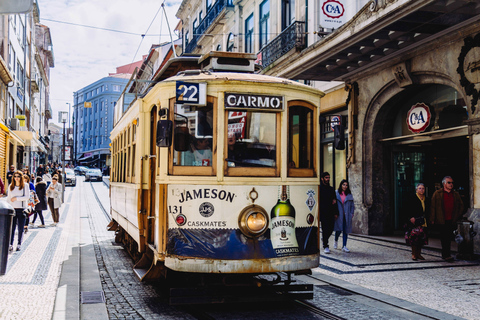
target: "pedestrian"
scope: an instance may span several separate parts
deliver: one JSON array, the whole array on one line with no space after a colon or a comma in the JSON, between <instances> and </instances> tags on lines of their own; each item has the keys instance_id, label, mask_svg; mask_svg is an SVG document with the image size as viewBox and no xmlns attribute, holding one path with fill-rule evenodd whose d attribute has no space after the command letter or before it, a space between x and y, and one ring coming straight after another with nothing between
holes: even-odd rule
<instances>
[{"instance_id":1,"label":"pedestrian","mask_svg":"<svg viewBox=\"0 0 480 320\"><path fill-rule=\"evenodd\" d=\"M445 176L442 181L443 188L436 191L435 192L432 197L431 202L430 223L433 224L439 225L442 250L442 259L448 262L452 262L455 260L451 255L451 243L453 236L453 232L456 227L456 223L463 214L464 207L463 202L458 192L453 190L453 180L451 176Z\"/></svg>"},{"instance_id":2,"label":"pedestrian","mask_svg":"<svg viewBox=\"0 0 480 320\"><path fill-rule=\"evenodd\" d=\"M44 168L42 164L40 164L36 171L36 175L42 177L45 172Z\"/></svg>"},{"instance_id":3,"label":"pedestrian","mask_svg":"<svg viewBox=\"0 0 480 320\"><path fill-rule=\"evenodd\" d=\"M26 168L22 168L24 169L22 170L24 175L26 175L30 178L28 179L31 179L31 175L28 169L28 167L24 167Z\"/></svg>"},{"instance_id":4,"label":"pedestrian","mask_svg":"<svg viewBox=\"0 0 480 320\"><path fill-rule=\"evenodd\" d=\"M52 178L52 182L48 188L46 193L48 201L47 202L49 207L52 214L53 221L55 221L50 225L53 226L57 226L57 225L59 221L59 209L61 205L61 203L62 187L58 181L58 175L55 174Z\"/></svg>"},{"instance_id":5,"label":"pedestrian","mask_svg":"<svg viewBox=\"0 0 480 320\"><path fill-rule=\"evenodd\" d=\"M38 227L41 228L45 228L45 224L43 214L43 210L47 210L47 200L46 196L47 184L40 176L36 178L36 186L35 184L36 194L38 198L39 202L39 203L36 204L35 209L34 217L32 222L32 226L33 226L37 218L37 216L39 216L41 223Z\"/></svg>"},{"instance_id":6,"label":"pedestrian","mask_svg":"<svg viewBox=\"0 0 480 320\"><path fill-rule=\"evenodd\" d=\"M11 184L13 176L15 172L15 167L14 165L10 165L10 168L8 172L7 171L6 179L7 177L8 187Z\"/></svg>"},{"instance_id":7,"label":"pedestrian","mask_svg":"<svg viewBox=\"0 0 480 320\"><path fill-rule=\"evenodd\" d=\"M46 170L43 176L42 177L44 182L46 182L47 186L48 188L52 180L52 177L49 171L50 170Z\"/></svg>"},{"instance_id":8,"label":"pedestrian","mask_svg":"<svg viewBox=\"0 0 480 320\"><path fill-rule=\"evenodd\" d=\"M0 196L4 196L6 194L5 190L5 186L3 181L1 177L0 178Z\"/></svg>"},{"instance_id":9,"label":"pedestrian","mask_svg":"<svg viewBox=\"0 0 480 320\"><path fill-rule=\"evenodd\" d=\"M416 194L407 198L404 207L404 215L406 222L405 227L406 231L405 236L406 243L412 247L412 260L426 260L421 254L421 250L424 245L428 244L427 229L427 216L430 212L430 204L429 200L425 195L425 187L423 183L418 183L416 186Z\"/></svg>"},{"instance_id":10,"label":"pedestrian","mask_svg":"<svg viewBox=\"0 0 480 320\"><path fill-rule=\"evenodd\" d=\"M8 191L7 201L12 205L15 211L12 224L12 232L10 242L9 251L13 251L13 244L15 233L16 226L18 235L16 251L20 251L21 247L24 230L25 222L25 216L24 209L26 209L28 200L30 196L30 192L29 185L24 182L23 175L22 171L19 170L14 173L12 182L9 186Z\"/></svg>"},{"instance_id":11,"label":"pedestrian","mask_svg":"<svg viewBox=\"0 0 480 320\"><path fill-rule=\"evenodd\" d=\"M30 178L28 175L24 174L23 176L24 182L25 184L29 185L30 191L31 194L33 192L33 200L35 196L35 187L33 183L31 181L30 183ZM31 211L27 211L25 221L24 232L27 233L28 231L28 227L30 223L30 219ZM30 209L33 210L33 208Z\"/></svg>"},{"instance_id":12,"label":"pedestrian","mask_svg":"<svg viewBox=\"0 0 480 320\"><path fill-rule=\"evenodd\" d=\"M338 250L338 239L341 233L343 233L343 242L342 251L348 253L351 251L346 246L347 244L348 234L352 232L352 223L354 212L354 200L350 190L348 181L344 179L340 182L338 190L336 190L336 197L339 214L336 220L334 225L335 237L334 248Z\"/></svg>"},{"instance_id":13,"label":"pedestrian","mask_svg":"<svg viewBox=\"0 0 480 320\"><path fill-rule=\"evenodd\" d=\"M324 253L328 254L330 253L329 244L329 238L333 232L335 220L338 218L338 208L336 202L336 197L335 190L330 184L330 174L327 172L323 172L321 175L320 192L320 201L319 205L320 211L320 217L322 232L322 238Z\"/></svg>"},{"instance_id":14,"label":"pedestrian","mask_svg":"<svg viewBox=\"0 0 480 320\"><path fill-rule=\"evenodd\" d=\"M56 173L58 177L58 183L63 184L63 178L62 169L58 169L56 172Z\"/></svg>"}]
</instances>

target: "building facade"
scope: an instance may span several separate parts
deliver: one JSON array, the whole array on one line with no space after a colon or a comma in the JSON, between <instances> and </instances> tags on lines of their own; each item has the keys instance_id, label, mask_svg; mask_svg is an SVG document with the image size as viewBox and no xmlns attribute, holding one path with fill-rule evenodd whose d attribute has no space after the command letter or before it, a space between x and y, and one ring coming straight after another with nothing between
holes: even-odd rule
<instances>
[{"instance_id":1,"label":"building facade","mask_svg":"<svg viewBox=\"0 0 480 320\"><path fill-rule=\"evenodd\" d=\"M355 2L326 0L312 1L285 1L269 15L264 14L267 10L266 2L233 1L225 5L212 26L205 29L192 27L190 20L200 17L194 13L206 4L192 5L184 1L177 16L184 21L184 52L198 52L216 47L210 42L231 31L222 28L239 28L232 46L235 51L256 53L263 68L262 73L303 81L320 88L327 93L321 102L322 144L322 170L335 171L335 181L345 176L349 179L355 200L354 232L366 234L389 235L403 232L403 210L405 198L415 192L415 183L425 183L428 197L441 186L442 178L448 174L452 177L465 205L465 216L475 222L474 229L480 231L480 173L479 158L480 130L478 60L480 49L480 5L476 2L461 0L381 0L355 3L355 11L347 6ZM348 17L336 29L322 26L326 7L341 2ZM346 145L344 151L334 148L333 126L340 123L345 127ZM296 18L280 35L276 34L288 19L288 4L294 5L295 11L289 10ZM270 26L274 39L262 36ZM480 252L480 239L475 238L475 250ZM270 18L270 24L263 24Z\"/></svg>"},{"instance_id":2,"label":"building facade","mask_svg":"<svg viewBox=\"0 0 480 320\"><path fill-rule=\"evenodd\" d=\"M131 75L135 69L141 62L139 62L123 66L117 68L117 72L109 75L75 92L74 91L73 114L73 140L72 157L74 165L85 165L93 167L102 168L109 165L107 160L110 153L110 133L113 127L113 118L115 105L120 95L123 91Z\"/></svg>"},{"instance_id":3,"label":"building facade","mask_svg":"<svg viewBox=\"0 0 480 320\"><path fill-rule=\"evenodd\" d=\"M46 161L46 155L48 151L47 124L51 116L51 109L49 103L49 86L50 68L54 66L53 48L48 26L40 25L40 15L38 4L35 0L31 12L19 14L0 14L0 54L2 58L0 62L0 73L2 82L0 88L0 174L4 178L6 169L10 164L18 168L26 166L35 167Z\"/></svg>"}]
</instances>

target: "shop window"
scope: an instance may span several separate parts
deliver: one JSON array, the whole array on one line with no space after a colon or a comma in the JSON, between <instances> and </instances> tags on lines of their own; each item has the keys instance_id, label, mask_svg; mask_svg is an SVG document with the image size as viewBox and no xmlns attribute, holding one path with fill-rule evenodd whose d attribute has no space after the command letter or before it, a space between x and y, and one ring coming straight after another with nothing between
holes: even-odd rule
<instances>
[{"instance_id":1,"label":"shop window","mask_svg":"<svg viewBox=\"0 0 480 320\"><path fill-rule=\"evenodd\" d=\"M409 90L404 97L396 97L392 99L387 104L392 106L392 109L399 110L395 118L394 124L392 128L392 137L404 136L413 134L409 129L407 123L407 115L411 108L418 103L423 103L427 105L431 113L430 124L423 132L433 132L437 130L441 130L453 128L464 125L464 121L468 119L467 108L465 102L457 91L451 87L443 85L432 84L430 85L417 86ZM425 115L423 120L427 121Z\"/></svg>"},{"instance_id":2,"label":"shop window","mask_svg":"<svg viewBox=\"0 0 480 320\"><path fill-rule=\"evenodd\" d=\"M288 172L289 176L314 176L314 165L315 161L314 154L314 132L313 109L305 105L293 105L289 107L288 148Z\"/></svg>"},{"instance_id":3,"label":"shop window","mask_svg":"<svg viewBox=\"0 0 480 320\"><path fill-rule=\"evenodd\" d=\"M321 131L321 172L329 172L331 177L331 185L336 188L342 179L348 179L346 165L347 147L343 150L338 150L334 148L334 132L333 128L335 125L340 123L344 125L345 129L345 137L348 137L348 128L345 126L348 124L347 111L345 110L340 110L334 114L322 115L325 121L322 121L320 129ZM349 144L346 140L346 147Z\"/></svg>"}]
</instances>

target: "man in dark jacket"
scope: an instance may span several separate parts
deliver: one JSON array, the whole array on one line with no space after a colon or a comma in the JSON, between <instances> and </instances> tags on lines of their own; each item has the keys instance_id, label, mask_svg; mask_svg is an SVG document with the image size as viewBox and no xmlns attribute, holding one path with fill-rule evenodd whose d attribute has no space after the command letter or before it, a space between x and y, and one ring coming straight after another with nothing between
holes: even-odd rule
<instances>
[{"instance_id":1,"label":"man in dark jacket","mask_svg":"<svg viewBox=\"0 0 480 320\"><path fill-rule=\"evenodd\" d=\"M338 209L336 203L336 197L334 188L330 184L330 175L328 172L324 172L321 174L320 195L320 218L322 230L322 239L324 251L326 254L330 253L328 241L333 231L335 219L338 217Z\"/></svg>"},{"instance_id":2,"label":"man in dark jacket","mask_svg":"<svg viewBox=\"0 0 480 320\"><path fill-rule=\"evenodd\" d=\"M440 231L442 250L442 258L446 261L451 262L454 260L451 254L451 243L454 231L456 227L456 223L460 218L462 216L464 208L463 202L458 192L453 190L453 179L449 176L447 176L442 179L443 188L436 191L433 195L431 201L430 223L439 225Z\"/></svg>"},{"instance_id":3,"label":"man in dark jacket","mask_svg":"<svg viewBox=\"0 0 480 320\"><path fill-rule=\"evenodd\" d=\"M11 165L10 168L10 169L7 173L6 177L7 179L8 185L10 185L14 174L15 172L15 166Z\"/></svg>"}]
</instances>

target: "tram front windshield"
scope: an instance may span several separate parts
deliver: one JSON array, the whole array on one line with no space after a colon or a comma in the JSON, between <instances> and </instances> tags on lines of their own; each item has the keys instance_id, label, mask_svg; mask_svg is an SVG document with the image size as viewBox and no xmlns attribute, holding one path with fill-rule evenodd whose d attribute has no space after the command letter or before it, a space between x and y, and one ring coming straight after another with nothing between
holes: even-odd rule
<instances>
[{"instance_id":1,"label":"tram front windshield","mask_svg":"<svg viewBox=\"0 0 480 320\"><path fill-rule=\"evenodd\" d=\"M225 152L225 158L229 167L276 167L276 114L264 112L244 111L228 111L228 122L225 134L227 145ZM187 106L177 106L175 111L174 154L174 166L212 166L212 149L218 141L214 141L213 128L213 108L210 104L205 107L193 109Z\"/></svg>"}]
</instances>

